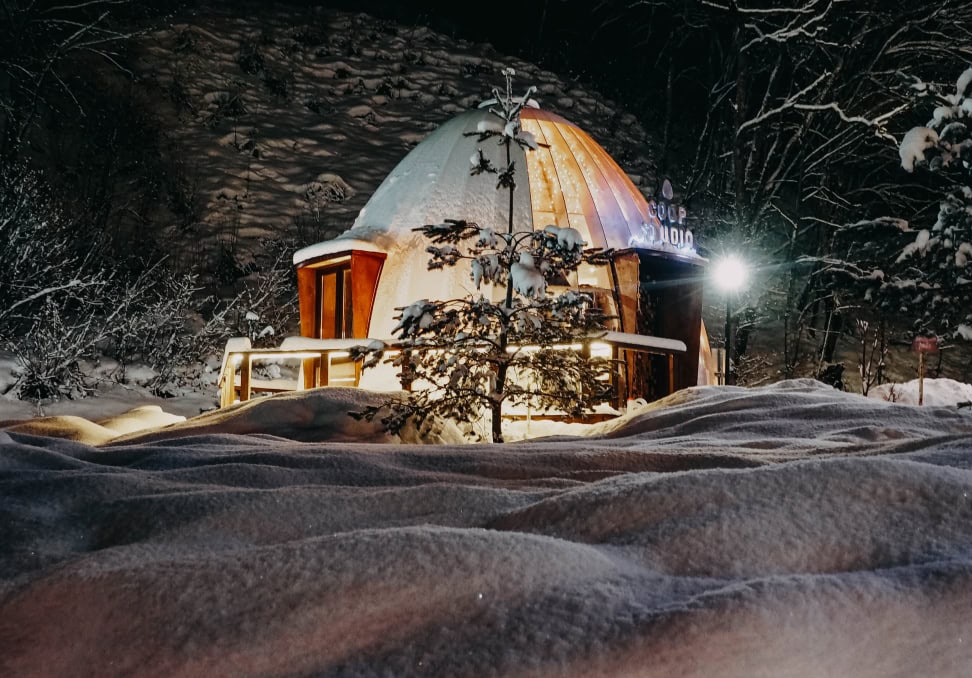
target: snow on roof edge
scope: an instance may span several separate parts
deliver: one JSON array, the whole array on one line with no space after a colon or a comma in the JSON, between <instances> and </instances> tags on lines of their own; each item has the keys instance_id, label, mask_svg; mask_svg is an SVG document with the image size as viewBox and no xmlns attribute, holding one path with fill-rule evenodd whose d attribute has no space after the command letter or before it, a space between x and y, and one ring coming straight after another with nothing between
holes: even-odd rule
<instances>
[{"instance_id":1,"label":"snow on roof edge","mask_svg":"<svg viewBox=\"0 0 972 678\"><path fill-rule=\"evenodd\" d=\"M307 246L295 252L293 256L293 264L298 265L307 261L328 255L351 251L362 251L387 254L386 249L371 241L355 238L346 238L339 236L333 239Z\"/></svg>"},{"instance_id":2,"label":"snow on roof edge","mask_svg":"<svg viewBox=\"0 0 972 678\"><path fill-rule=\"evenodd\" d=\"M687 346L683 341L674 339L644 335L611 331L607 331L600 338L605 341L639 347L662 349L662 350L678 352L687 352Z\"/></svg>"}]
</instances>

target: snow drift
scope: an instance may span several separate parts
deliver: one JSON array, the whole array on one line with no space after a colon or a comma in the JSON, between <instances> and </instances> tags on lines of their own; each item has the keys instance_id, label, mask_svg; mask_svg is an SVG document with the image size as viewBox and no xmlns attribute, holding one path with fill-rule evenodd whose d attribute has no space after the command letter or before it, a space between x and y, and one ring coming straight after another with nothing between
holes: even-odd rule
<instances>
[{"instance_id":1,"label":"snow drift","mask_svg":"<svg viewBox=\"0 0 972 678\"><path fill-rule=\"evenodd\" d=\"M694 388L597 429L594 436L478 446L421 446L332 442L308 442L181 427L182 436L135 439L101 448L14 432L0 434L0 675L330 675L961 676L972 664L972 413L952 407L913 407L843 394L807 380L758 389Z\"/></svg>"}]
</instances>

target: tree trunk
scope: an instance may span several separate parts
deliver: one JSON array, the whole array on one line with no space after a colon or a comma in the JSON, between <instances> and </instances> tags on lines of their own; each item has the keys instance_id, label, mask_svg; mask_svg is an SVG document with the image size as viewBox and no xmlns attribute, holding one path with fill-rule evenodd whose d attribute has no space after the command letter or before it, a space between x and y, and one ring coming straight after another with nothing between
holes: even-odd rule
<instances>
[{"instance_id":1,"label":"tree trunk","mask_svg":"<svg viewBox=\"0 0 972 678\"><path fill-rule=\"evenodd\" d=\"M508 366L504 359L500 359L504 361L497 366L496 381L490 407L492 415L492 439L494 443L503 443L502 426L502 410ZM517 253L513 245L513 233L514 229L513 214L515 184L508 187L508 228L509 240L507 245L511 258ZM500 321L501 327L498 339L501 355L505 357L509 341L509 314L504 313ZM507 279L504 310L512 309L513 293L513 283L512 276L508 274ZM511 162L510 139L505 138L507 168Z\"/></svg>"},{"instance_id":2,"label":"tree trunk","mask_svg":"<svg viewBox=\"0 0 972 678\"><path fill-rule=\"evenodd\" d=\"M491 416L491 435L493 443L503 443L504 441L502 431L502 401L492 401L490 406Z\"/></svg>"},{"instance_id":3,"label":"tree trunk","mask_svg":"<svg viewBox=\"0 0 972 678\"><path fill-rule=\"evenodd\" d=\"M833 299L827 302L830 307L827 314L827 321L826 330L823 339L823 344L820 356L822 363L832 363L835 352L838 339L843 329L843 316L840 312L833 308Z\"/></svg>"}]
</instances>

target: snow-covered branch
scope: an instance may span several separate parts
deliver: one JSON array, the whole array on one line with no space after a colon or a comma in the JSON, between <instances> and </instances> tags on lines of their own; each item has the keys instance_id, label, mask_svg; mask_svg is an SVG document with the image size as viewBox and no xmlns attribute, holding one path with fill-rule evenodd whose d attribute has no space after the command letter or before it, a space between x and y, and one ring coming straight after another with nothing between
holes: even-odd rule
<instances>
[{"instance_id":1,"label":"snow-covered branch","mask_svg":"<svg viewBox=\"0 0 972 678\"><path fill-rule=\"evenodd\" d=\"M813 104L793 103L792 108L803 111L822 111L829 110L836 113L844 122L860 124L874 129L874 133L878 136L893 142L897 140L892 135L886 131L885 122L896 114L906 109L904 105L900 106L893 110L873 118L869 118L857 115L848 115L835 101L824 104Z\"/></svg>"},{"instance_id":2,"label":"snow-covered branch","mask_svg":"<svg viewBox=\"0 0 972 678\"><path fill-rule=\"evenodd\" d=\"M833 74L829 71L823 71L815 80L804 87L795 94L787 98L782 104L769 110L761 111L755 116L742 123L737 129L736 134L738 138L744 132L760 125L788 110L794 110L803 97L815 90L826 80Z\"/></svg>"}]
</instances>

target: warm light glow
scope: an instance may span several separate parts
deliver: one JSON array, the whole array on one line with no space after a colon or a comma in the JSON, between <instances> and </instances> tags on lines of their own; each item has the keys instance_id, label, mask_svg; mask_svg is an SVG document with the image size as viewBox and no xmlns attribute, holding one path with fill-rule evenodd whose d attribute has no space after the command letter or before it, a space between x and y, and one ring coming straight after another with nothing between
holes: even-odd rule
<instances>
[{"instance_id":1,"label":"warm light glow","mask_svg":"<svg viewBox=\"0 0 972 678\"><path fill-rule=\"evenodd\" d=\"M592 342L590 345L590 354L592 358L612 358L612 350L611 345L603 342Z\"/></svg>"},{"instance_id":2,"label":"warm light glow","mask_svg":"<svg viewBox=\"0 0 972 678\"><path fill-rule=\"evenodd\" d=\"M346 351L319 351L315 352L296 350L252 349L239 352L230 351L228 361L235 369L241 365L245 356L249 356L251 362L272 361L283 359L306 360L320 358L328 355L333 359L350 358L350 353Z\"/></svg>"},{"instance_id":3,"label":"warm light glow","mask_svg":"<svg viewBox=\"0 0 972 678\"><path fill-rule=\"evenodd\" d=\"M746 285L748 274L748 269L739 257L735 255L728 255L715 263L712 270L712 276L717 286L721 289L727 292L737 291Z\"/></svg>"},{"instance_id":4,"label":"warm light glow","mask_svg":"<svg viewBox=\"0 0 972 678\"><path fill-rule=\"evenodd\" d=\"M507 353L512 353L519 352L530 353L540 351L543 347L536 345L524 345L520 346L512 345L506 348ZM579 343L575 343L571 344L556 344L546 347L553 350L565 350L580 351L583 347L583 345Z\"/></svg>"}]
</instances>

